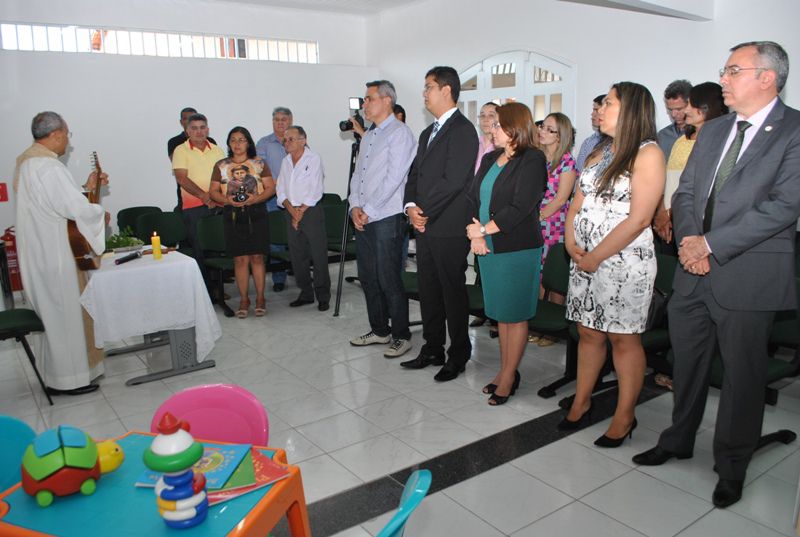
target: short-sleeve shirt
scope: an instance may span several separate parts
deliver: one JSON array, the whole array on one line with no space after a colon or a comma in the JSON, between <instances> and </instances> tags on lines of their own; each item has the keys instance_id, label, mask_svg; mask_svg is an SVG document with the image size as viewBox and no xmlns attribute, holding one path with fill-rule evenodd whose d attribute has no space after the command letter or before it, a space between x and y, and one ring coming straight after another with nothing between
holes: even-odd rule
<instances>
[{"instance_id":1,"label":"short-sleeve shirt","mask_svg":"<svg viewBox=\"0 0 800 537\"><path fill-rule=\"evenodd\" d=\"M203 149L193 145L189 139L176 148L173 154L172 169L186 169L190 180L203 190L208 191L214 166L218 161L225 158L225 153L217 146L209 142ZM183 209L195 208L204 205L203 201L182 188L181 193Z\"/></svg>"}]
</instances>

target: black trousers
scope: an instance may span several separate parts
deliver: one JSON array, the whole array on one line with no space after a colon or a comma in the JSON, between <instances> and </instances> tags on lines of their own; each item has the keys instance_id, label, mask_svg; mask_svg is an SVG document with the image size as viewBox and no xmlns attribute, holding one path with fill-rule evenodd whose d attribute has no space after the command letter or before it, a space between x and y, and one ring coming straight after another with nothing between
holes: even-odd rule
<instances>
[{"instance_id":1,"label":"black trousers","mask_svg":"<svg viewBox=\"0 0 800 537\"><path fill-rule=\"evenodd\" d=\"M447 333L450 338L450 345L447 351L448 361L462 366L471 356L471 345L468 335L468 297L466 286L467 255L469 250L469 243L466 237L433 237L417 232L416 247L420 303L423 326L423 337L425 341L421 352L429 356L443 356Z\"/></svg>"},{"instance_id":2,"label":"black trousers","mask_svg":"<svg viewBox=\"0 0 800 537\"><path fill-rule=\"evenodd\" d=\"M725 310L713 298L708 279L701 279L693 293L686 297L673 293L668 306L670 339L675 356L673 374L674 406L671 426L660 435L659 444L663 449L679 453L693 452L696 433L702 419L707 397L712 364L718 344L724 368L723 383L717 415L713 446L714 457L719 477L725 479L743 480L750 460L760 438L763 415L768 361L767 342L775 312Z\"/></svg>"}]
</instances>

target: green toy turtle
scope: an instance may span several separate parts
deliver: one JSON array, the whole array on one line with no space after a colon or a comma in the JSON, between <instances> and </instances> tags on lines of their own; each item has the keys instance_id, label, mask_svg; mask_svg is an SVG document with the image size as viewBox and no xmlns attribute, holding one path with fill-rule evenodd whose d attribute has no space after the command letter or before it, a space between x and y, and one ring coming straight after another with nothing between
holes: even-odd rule
<instances>
[{"instance_id":1,"label":"green toy turtle","mask_svg":"<svg viewBox=\"0 0 800 537\"><path fill-rule=\"evenodd\" d=\"M28 494L35 497L38 504L43 507L50 506L55 496L65 496L79 491L87 496L93 493L100 475L114 470L120 465L124 457L122 450L117 444L109 441L96 444L86 433L72 426L63 425L39 434L27 448L23 456L22 467L22 488Z\"/></svg>"}]
</instances>

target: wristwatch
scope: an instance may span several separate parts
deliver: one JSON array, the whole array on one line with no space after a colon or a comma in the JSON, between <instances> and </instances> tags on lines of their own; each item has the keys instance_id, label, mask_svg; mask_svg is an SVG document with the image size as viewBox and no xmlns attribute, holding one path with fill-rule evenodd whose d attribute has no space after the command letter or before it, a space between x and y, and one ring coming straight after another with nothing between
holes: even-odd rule
<instances>
[{"instance_id":1,"label":"wristwatch","mask_svg":"<svg viewBox=\"0 0 800 537\"><path fill-rule=\"evenodd\" d=\"M486 229L485 225L481 225L479 228L479 231L483 237L484 236L486 235Z\"/></svg>"}]
</instances>

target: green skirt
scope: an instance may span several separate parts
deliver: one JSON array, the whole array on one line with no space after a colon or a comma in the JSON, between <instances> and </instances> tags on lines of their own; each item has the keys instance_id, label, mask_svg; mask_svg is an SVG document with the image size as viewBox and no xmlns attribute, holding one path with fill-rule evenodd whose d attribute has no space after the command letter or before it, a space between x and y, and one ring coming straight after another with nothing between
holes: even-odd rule
<instances>
[{"instance_id":1,"label":"green skirt","mask_svg":"<svg viewBox=\"0 0 800 537\"><path fill-rule=\"evenodd\" d=\"M538 299L542 248L537 248L497 254L492 253L478 257L486 316L500 322L513 323L525 321L535 316Z\"/></svg>"}]
</instances>

